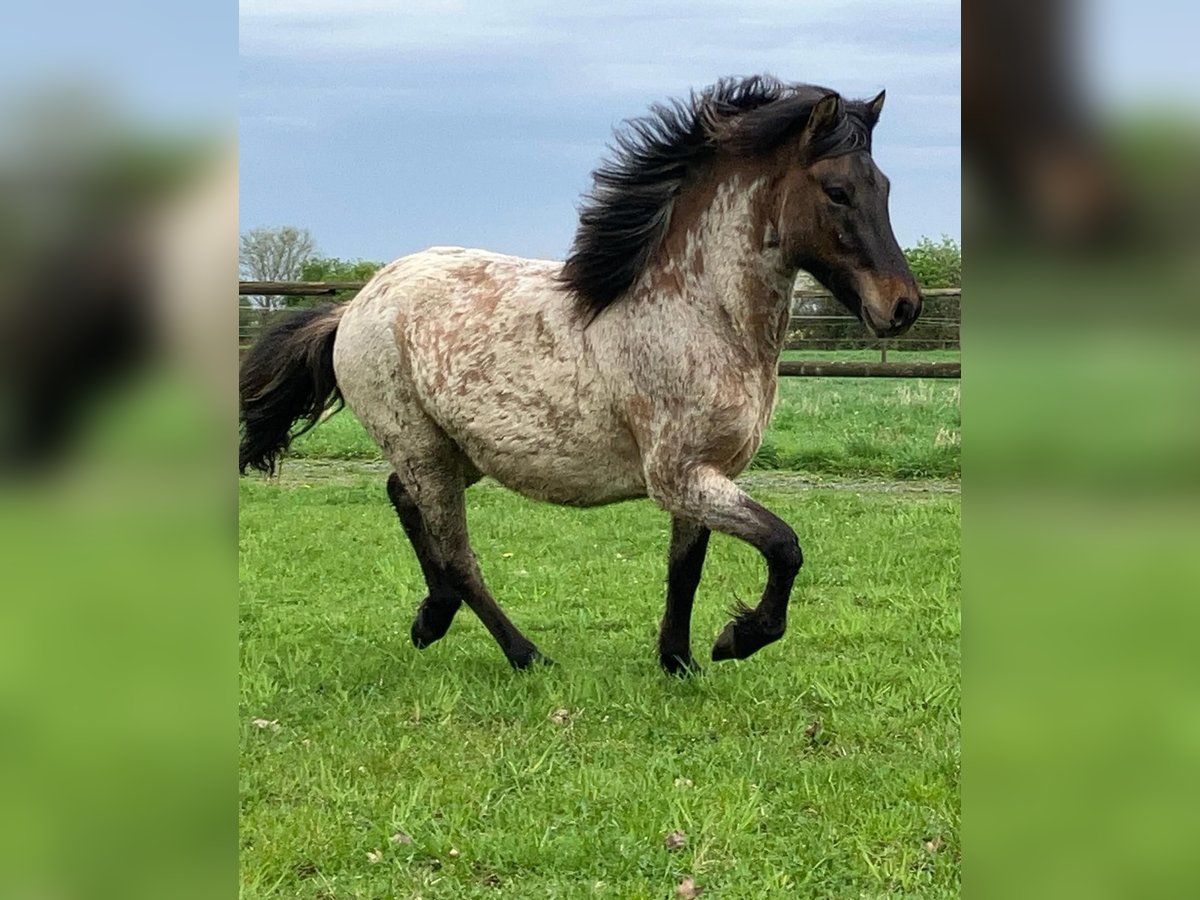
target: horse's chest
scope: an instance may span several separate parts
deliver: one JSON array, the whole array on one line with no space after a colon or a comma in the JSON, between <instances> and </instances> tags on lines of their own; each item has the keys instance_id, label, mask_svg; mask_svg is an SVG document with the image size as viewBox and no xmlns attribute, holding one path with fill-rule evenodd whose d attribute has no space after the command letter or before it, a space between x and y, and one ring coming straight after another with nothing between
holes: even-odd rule
<instances>
[{"instance_id":1,"label":"horse's chest","mask_svg":"<svg viewBox=\"0 0 1200 900\"><path fill-rule=\"evenodd\" d=\"M760 445L774 407L776 388L775 378L759 380L748 380L726 385L716 391L710 408L699 420L704 435L699 442L708 464L730 475L740 473L752 460Z\"/></svg>"}]
</instances>

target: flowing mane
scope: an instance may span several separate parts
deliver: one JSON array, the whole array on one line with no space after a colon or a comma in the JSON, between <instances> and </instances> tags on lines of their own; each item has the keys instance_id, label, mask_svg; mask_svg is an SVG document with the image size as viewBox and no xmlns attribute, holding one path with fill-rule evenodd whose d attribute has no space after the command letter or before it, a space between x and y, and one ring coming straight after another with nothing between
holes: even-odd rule
<instances>
[{"instance_id":1,"label":"flowing mane","mask_svg":"<svg viewBox=\"0 0 1200 900\"><path fill-rule=\"evenodd\" d=\"M593 189L585 196L576 236L559 278L562 285L573 293L578 306L588 318L594 317L627 292L653 258L669 228L674 201L712 160L720 146L749 157L770 151L804 127L816 103L834 91L814 85L785 83L769 75L724 79L687 99L653 105L647 115L628 120L615 135L610 157L593 172ZM870 149L871 119L865 102L844 101L842 118L811 147L815 159Z\"/></svg>"}]
</instances>

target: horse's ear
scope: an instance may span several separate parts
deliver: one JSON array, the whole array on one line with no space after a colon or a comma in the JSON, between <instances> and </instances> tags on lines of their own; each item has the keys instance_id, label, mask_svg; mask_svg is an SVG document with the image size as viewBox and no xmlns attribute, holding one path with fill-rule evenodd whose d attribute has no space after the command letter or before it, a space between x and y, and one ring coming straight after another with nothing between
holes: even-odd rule
<instances>
[{"instance_id":1,"label":"horse's ear","mask_svg":"<svg viewBox=\"0 0 1200 900\"><path fill-rule=\"evenodd\" d=\"M802 145L807 145L816 138L835 127L841 119L843 114L842 98L836 93L831 92L822 97L814 106L804 129L802 139Z\"/></svg>"},{"instance_id":2,"label":"horse's ear","mask_svg":"<svg viewBox=\"0 0 1200 900\"><path fill-rule=\"evenodd\" d=\"M879 94L872 100L867 105L869 120L872 127L878 122L883 108L886 95L886 90L881 90Z\"/></svg>"}]
</instances>

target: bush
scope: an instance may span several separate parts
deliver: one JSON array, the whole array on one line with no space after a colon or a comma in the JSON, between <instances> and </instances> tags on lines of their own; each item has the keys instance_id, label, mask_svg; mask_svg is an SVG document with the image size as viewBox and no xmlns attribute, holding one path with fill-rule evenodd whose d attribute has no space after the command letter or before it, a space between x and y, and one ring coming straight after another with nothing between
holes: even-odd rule
<instances>
[{"instance_id":1,"label":"bush","mask_svg":"<svg viewBox=\"0 0 1200 900\"><path fill-rule=\"evenodd\" d=\"M302 262L300 280L315 282L367 282L385 263L357 259L349 260L333 257L324 257L314 256ZM291 298L293 306L306 306L325 301L347 299L353 295L353 291L342 291L332 296Z\"/></svg>"},{"instance_id":2,"label":"bush","mask_svg":"<svg viewBox=\"0 0 1200 900\"><path fill-rule=\"evenodd\" d=\"M915 247L909 248L905 252L909 265L917 281L924 288L942 288L961 287L961 249L957 242L944 234L938 243L927 237L922 237Z\"/></svg>"}]
</instances>

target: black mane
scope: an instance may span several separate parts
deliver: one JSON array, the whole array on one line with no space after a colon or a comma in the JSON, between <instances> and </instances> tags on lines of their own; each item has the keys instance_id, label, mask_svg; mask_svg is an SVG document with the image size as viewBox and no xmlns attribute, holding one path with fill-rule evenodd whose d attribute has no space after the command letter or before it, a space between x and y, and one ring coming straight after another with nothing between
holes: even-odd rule
<instances>
[{"instance_id":1,"label":"black mane","mask_svg":"<svg viewBox=\"0 0 1200 900\"><path fill-rule=\"evenodd\" d=\"M577 234L559 279L574 294L580 308L590 320L631 288L656 252L670 224L673 204L684 188L712 159L720 143L746 156L767 152L803 128L817 102L833 91L813 85L787 84L769 76L724 79L689 98L652 106L648 115L626 121L624 130L617 132L610 158L593 172L594 186L583 202ZM841 120L820 136L811 149L817 158L870 148L871 120L864 102L843 102Z\"/></svg>"}]
</instances>

